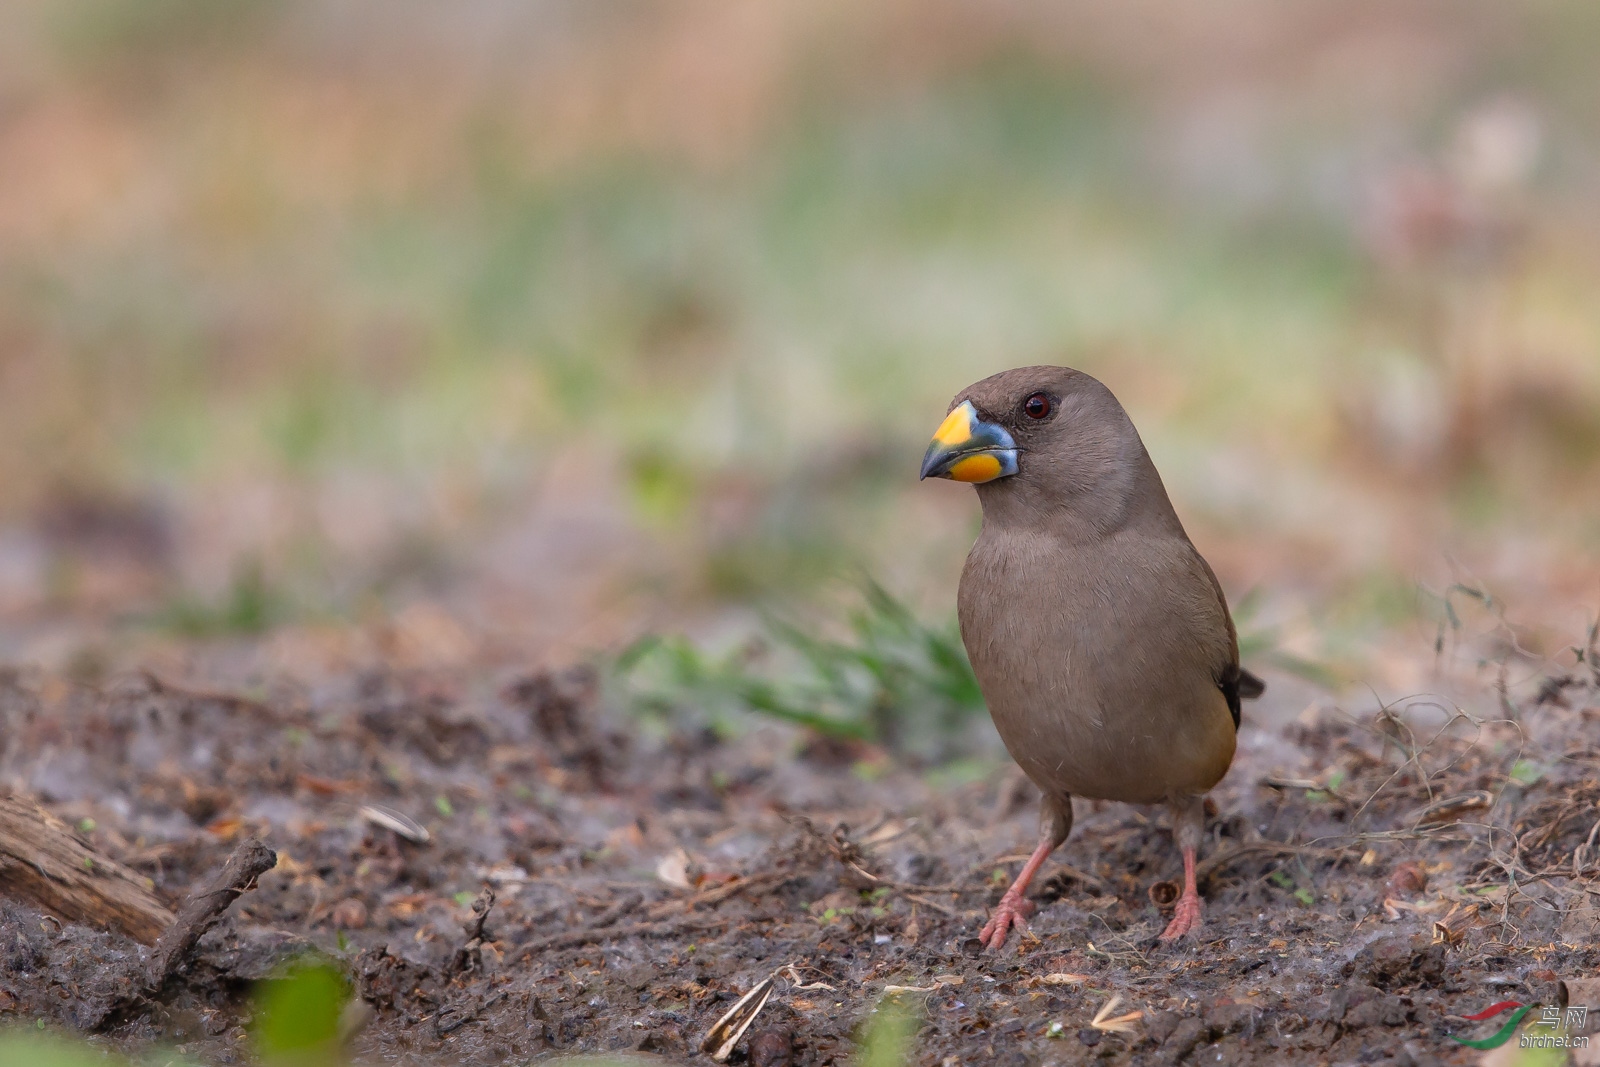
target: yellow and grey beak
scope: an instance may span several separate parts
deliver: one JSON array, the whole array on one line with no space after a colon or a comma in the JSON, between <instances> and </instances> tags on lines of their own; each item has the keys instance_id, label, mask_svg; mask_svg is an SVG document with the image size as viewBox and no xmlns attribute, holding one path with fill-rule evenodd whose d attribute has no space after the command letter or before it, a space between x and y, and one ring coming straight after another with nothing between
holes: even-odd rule
<instances>
[{"instance_id":1,"label":"yellow and grey beak","mask_svg":"<svg viewBox=\"0 0 1600 1067\"><path fill-rule=\"evenodd\" d=\"M919 478L940 477L971 483L981 483L1016 474L1018 469L1017 450L1014 440L1003 426L981 420L971 401L965 401L952 410L938 429L925 454Z\"/></svg>"}]
</instances>

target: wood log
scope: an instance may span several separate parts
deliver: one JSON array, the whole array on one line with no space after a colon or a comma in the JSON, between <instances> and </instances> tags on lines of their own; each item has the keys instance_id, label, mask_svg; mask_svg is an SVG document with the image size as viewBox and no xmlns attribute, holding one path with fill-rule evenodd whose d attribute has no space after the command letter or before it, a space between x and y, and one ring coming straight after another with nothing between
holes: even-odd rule
<instances>
[{"instance_id":1,"label":"wood log","mask_svg":"<svg viewBox=\"0 0 1600 1067\"><path fill-rule=\"evenodd\" d=\"M153 944L173 921L174 915L154 896L148 879L87 846L65 823L23 796L0 796L0 893L26 902L61 919L117 931L145 944Z\"/></svg>"}]
</instances>

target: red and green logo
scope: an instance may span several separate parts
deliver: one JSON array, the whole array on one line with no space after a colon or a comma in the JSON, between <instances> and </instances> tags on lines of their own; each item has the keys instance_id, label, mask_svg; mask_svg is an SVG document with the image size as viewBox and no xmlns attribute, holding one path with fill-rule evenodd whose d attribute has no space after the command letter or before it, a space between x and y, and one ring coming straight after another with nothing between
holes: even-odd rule
<instances>
[{"instance_id":1,"label":"red and green logo","mask_svg":"<svg viewBox=\"0 0 1600 1067\"><path fill-rule=\"evenodd\" d=\"M1538 1005L1508 1000L1496 1003L1474 1014L1462 1016L1467 1021L1480 1022L1492 1018L1508 1011L1514 1012L1500 1029L1489 1037L1481 1039L1469 1039L1453 1035L1449 1035L1452 1040L1462 1045L1480 1050L1491 1050L1506 1044L1512 1037L1523 1018Z\"/></svg>"}]
</instances>

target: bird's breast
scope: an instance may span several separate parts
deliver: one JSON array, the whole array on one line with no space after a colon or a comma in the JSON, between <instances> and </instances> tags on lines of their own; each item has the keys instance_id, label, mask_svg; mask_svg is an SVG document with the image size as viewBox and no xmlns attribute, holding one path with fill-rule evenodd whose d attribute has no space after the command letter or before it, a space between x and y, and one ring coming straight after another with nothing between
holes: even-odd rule
<instances>
[{"instance_id":1,"label":"bird's breast","mask_svg":"<svg viewBox=\"0 0 1600 1067\"><path fill-rule=\"evenodd\" d=\"M1224 697L1216 683L1216 667L1231 650L1225 611L1204 576L1189 560L1195 552L1186 540L1114 539L1099 545L1062 545L1042 536L996 534L986 529L966 562L958 602L963 639L996 727L1012 756L1043 790L1145 804L1209 789L1224 775L1234 752L1234 726Z\"/></svg>"}]
</instances>

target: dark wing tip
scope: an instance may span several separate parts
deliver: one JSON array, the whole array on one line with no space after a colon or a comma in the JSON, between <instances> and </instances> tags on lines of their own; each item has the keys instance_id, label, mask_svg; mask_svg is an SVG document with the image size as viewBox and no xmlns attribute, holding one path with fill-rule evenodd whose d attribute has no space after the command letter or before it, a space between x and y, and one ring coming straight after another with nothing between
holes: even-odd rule
<instances>
[{"instance_id":1,"label":"dark wing tip","mask_svg":"<svg viewBox=\"0 0 1600 1067\"><path fill-rule=\"evenodd\" d=\"M1224 695L1236 729L1241 725L1242 699L1252 699L1260 697L1265 691L1265 683L1258 677L1234 663L1229 665L1223 669L1218 685Z\"/></svg>"}]
</instances>

